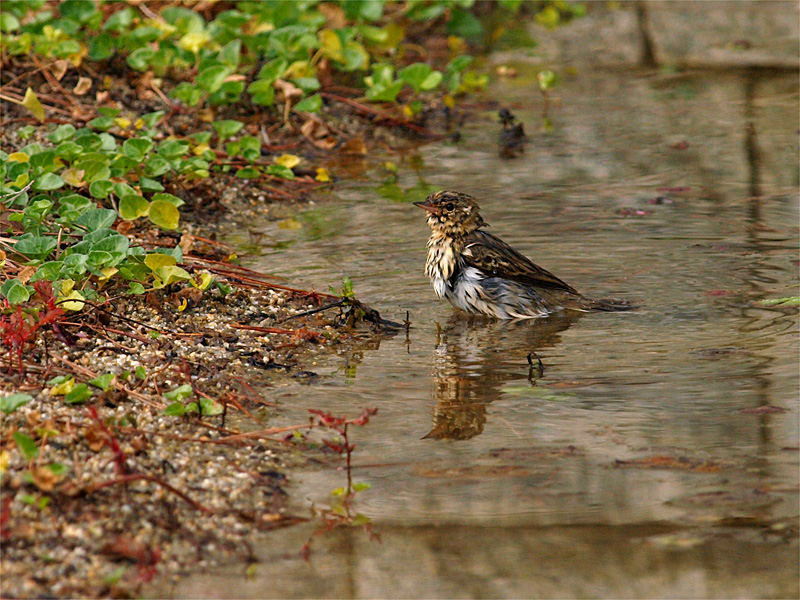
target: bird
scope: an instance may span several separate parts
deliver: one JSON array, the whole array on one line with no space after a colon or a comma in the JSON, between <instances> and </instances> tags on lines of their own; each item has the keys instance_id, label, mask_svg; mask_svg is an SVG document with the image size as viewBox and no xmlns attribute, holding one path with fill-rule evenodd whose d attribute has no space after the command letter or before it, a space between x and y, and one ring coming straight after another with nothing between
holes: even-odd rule
<instances>
[{"instance_id":1,"label":"bird","mask_svg":"<svg viewBox=\"0 0 800 600\"><path fill-rule=\"evenodd\" d=\"M475 198L465 193L443 190L431 194L425 200L413 203L427 212L427 222L432 232L427 244L426 274L430 279L436 296L447 300L456 308L468 313L482 315L498 319L527 319L543 317L560 310L589 311L625 311L637 308L624 300L602 299L590 299L562 280L533 262L499 238L484 230L488 225L481 216L479 204Z\"/></svg>"}]
</instances>

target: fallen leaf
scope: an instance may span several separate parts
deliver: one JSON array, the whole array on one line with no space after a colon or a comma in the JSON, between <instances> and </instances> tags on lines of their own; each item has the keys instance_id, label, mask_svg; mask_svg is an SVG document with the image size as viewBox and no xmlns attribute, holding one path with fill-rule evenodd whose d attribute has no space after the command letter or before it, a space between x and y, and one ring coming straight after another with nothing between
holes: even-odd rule
<instances>
[{"instance_id":1,"label":"fallen leaf","mask_svg":"<svg viewBox=\"0 0 800 600\"><path fill-rule=\"evenodd\" d=\"M188 287L183 289L172 295L172 299L178 307L180 311L197 306L202 302L203 296L202 290L195 287Z\"/></svg>"},{"instance_id":2,"label":"fallen leaf","mask_svg":"<svg viewBox=\"0 0 800 600\"><path fill-rule=\"evenodd\" d=\"M84 437L90 449L94 452L99 452L105 445L105 435L98 423L93 423L84 430Z\"/></svg>"},{"instance_id":3,"label":"fallen leaf","mask_svg":"<svg viewBox=\"0 0 800 600\"><path fill-rule=\"evenodd\" d=\"M330 179L330 174L328 170L324 168L317 168L315 180L324 183L330 182L331 178Z\"/></svg>"},{"instance_id":4,"label":"fallen leaf","mask_svg":"<svg viewBox=\"0 0 800 600\"><path fill-rule=\"evenodd\" d=\"M332 135L326 124L320 119L312 117L301 126L301 133L314 145L322 149L329 150L336 146L337 142L336 138Z\"/></svg>"},{"instance_id":5,"label":"fallen leaf","mask_svg":"<svg viewBox=\"0 0 800 600\"><path fill-rule=\"evenodd\" d=\"M23 100L21 104L31 112L37 120L44 123L45 117L45 112L44 107L39 100L37 96L30 87L28 87Z\"/></svg>"},{"instance_id":6,"label":"fallen leaf","mask_svg":"<svg viewBox=\"0 0 800 600\"><path fill-rule=\"evenodd\" d=\"M93 82L90 78L86 77L80 77L78 81L73 90L74 95L83 95L87 93L91 88Z\"/></svg>"},{"instance_id":7,"label":"fallen leaf","mask_svg":"<svg viewBox=\"0 0 800 600\"><path fill-rule=\"evenodd\" d=\"M366 145L362 137L358 136L351 139L346 142L342 145L340 149L342 153L347 154L351 154L366 155L367 151Z\"/></svg>"},{"instance_id":8,"label":"fallen leaf","mask_svg":"<svg viewBox=\"0 0 800 600\"><path fill-rule=\"evenodd\" d=\"M302 98L304 92L290 82L278 78L273 85L278 91L281 97L284 101L298 99Z\"/></svg>"},{"instance_id":9,"label":"fallen leaf","mask_svg":"<svg viewBox=\"0 0 800 600\"><path fill-rule=\"evenodd\" d=\"M17 277L23 284L26 284L37 270L37 267L31 266L25 266L18 272Z\"/></svg>"},{"instance_id":10,"label":"fallen leaf","mask_svg":"<svg viewBox=\"0 0 800 600\"><path fill-rule=\"evenodd\" d=\"M291 169L298 165L301 160L298 156L290 154L284 154L280 156L275 158L274 161L275 163L288 168Z\"/></svg>"},{"instance_id":11,"label":"fallen leaf","mask_svg":"<svg viewBox=\"0 0 800 600\"><path fill-rule=\"evenodd\" d=\"M50 67L50 71L54 78L59 81L63 78L70 64L67 60L62 59L54 62Z\"/></svg>"},{"instance_id":12,"label":"fallen leaf","mask_svg":"<svg viewBox=\"0 0 800 600\"><path fill-rule=\"evenodd\" d=\"M41 490L45 492L51 491L55 486L59 479L59 476L54 473L50 468L42 466L34 466L31 470L31 476L34 484Z\"/></svg>"},{"instance_id":13,"label":"fallen leaf","mask_svg":"<svg viewBox=\"0 0 800 600\"><path fill-rule=\"evenodd\" d=\"M339 29L344 28L346 24L346 20L343 9L339 6L334 4L325 2L318 5L317 10L327 18L326 26L331 29Z\"/></svg>"},{"instance_id":14,"label":"fallen leaf","mask_svg":"<svg viewBox=\"0 0 800 600\"><path fill-rule=\"evenodd\" d=\"M290 230L298 230L302 228L302 224L295 219L291 218L279 222L277 226L281 229Z\"/></svg>"}]
</instances>

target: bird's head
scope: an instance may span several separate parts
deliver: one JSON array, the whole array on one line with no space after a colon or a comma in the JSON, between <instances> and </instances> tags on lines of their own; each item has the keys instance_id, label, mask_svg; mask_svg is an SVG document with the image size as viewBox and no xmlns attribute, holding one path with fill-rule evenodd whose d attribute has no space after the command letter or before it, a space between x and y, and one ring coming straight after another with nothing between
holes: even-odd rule
<instances>
[{"instance_id":1,"label":"bird's head","mask_svg":"<svg viewBox=\"0 0 800 600\"><path fill-rule=\"evenodd\" d=\"M449 236L463 236L481 227L486 225L479 213L479 205L473 197L459 192L449 191L439 191L428 196L424 202L414 202L415 205L426 210L428 214L427 221L433 232Z\"/></svg>"}]
</instances>

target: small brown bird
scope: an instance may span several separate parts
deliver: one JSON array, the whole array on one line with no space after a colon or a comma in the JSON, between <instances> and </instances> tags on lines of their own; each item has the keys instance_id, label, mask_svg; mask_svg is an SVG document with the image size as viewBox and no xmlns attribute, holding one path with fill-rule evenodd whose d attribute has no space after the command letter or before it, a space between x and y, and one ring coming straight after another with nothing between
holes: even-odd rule
<instances>
[{"instance_id":1,"label":"small brown bird","mask_svg":"<svg viewBox=\"0 0 800 600\"><path fill-rule=\"evenodd\" d=\"M466 312L504 319L543 317L554 311L565 309L583 311L624 311L636 308L625 301L589 299L560 279L531 261L500 239L481 229L487 225L480 215L478 202L469 195L452 191L439 191L414 204L427 211L427 222L433 232L427 244L428 250L425 272L430 277L435 293L441 298L446 298L453 306Z\"/></svg>"}]
</instances>

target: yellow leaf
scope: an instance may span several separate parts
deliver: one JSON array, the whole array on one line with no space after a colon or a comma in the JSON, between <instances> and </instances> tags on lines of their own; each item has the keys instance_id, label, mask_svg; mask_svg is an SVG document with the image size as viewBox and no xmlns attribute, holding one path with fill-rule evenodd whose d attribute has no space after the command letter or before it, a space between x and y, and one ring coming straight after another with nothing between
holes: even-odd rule
<instances>
[{"instance_id":1,"label":"yellow leaf","mask_svg":"<svg viewBox=\"0 0 800 600\"><path fill-rule=\"evenodd\" d=\"M110 89L113 85L113 78L107 75L103 77L103 89L107 89L106 90Z\"/></svg>"},{"instance_id":2,"label":"yellow leaf","mask_svg":"<svg viewBox=\"0 0 800 600\"><path fill-rule=\"evenodd\" d=\"M119 117L114 119L114 123L122 130L126 129L130 127L131 123L130 119Z\"/></svg>"},{"instance_id":3,"label":"yellow leaf","mask_svg":"<svg viewBox=\"0 0 800 600\"><path fill-rule=\"evenodd\" d=\"M301 160L298 156L290 154L284 154L274 159L274 162L280 165L291 169L298 165Z\"/></svg>"},{"instance_id":4,"label":"yellow leaf","mask_svg":"<svg viewBox=\"0 0 800 600\"><path fill-rule=\"evenodd\" d=\"M443 101L446 107L451 108L451 109L455 107L455 99L450 94L446 94L443 98Z\"/></svg>"},{"instance_id":5,"label":"yellow leaf","mask_svg":"<svg viewBox=\"0 0 800 600\"><path fill-rule=\"evenodd\" d=\"M316 73L316 69L309 64L309 61L296 61L289 66L281 78L286 79L293 79L309 77L313 77Z\"/></svg>"},{"instance_id":6,"label":"yellow leaf","mask_svg":"<svg viewBox=\"0 0 800 600\"><path fill-rule=\"evenodd\" d=\"M275 25L270 22L258 23L255 16L254 19L245 26L245 33L253 35L260 33L268 32L275 29Z\"/></svg>"},{"instance_id":7,"label":"yellow leaf","mask_svg":"<svg viewBox=\"0 0 800 600\"><path fill-rule=\"evenodd\" d=\"M145 124L143 120L144 119L138 118L134 123L134 127L138 130L143 128Z\"/></svg>"},{"instance_id":8,"label":"yellow leaf","mask_svg":"<svg viewBox=\"0 0 800 600\"><path fill-rule=\"evenodd\" d=\"M211 40L210 36L205 33L187 33L178 41L177 45L183 49L196 54L202 48Z\"/></svg>"},{"instance_id":9,"label":"yellow leaf","mask_svg":"<svg viewBox=\"0 0 800 600\"><path fill-rule=\"evenodd\" d=\"M176 27L168 23L162 19L146 19L143 21L143 25L149 27L154 27L162 32L161 40L173 34L177 31Z\"/></svg>"},{"instance_id":10,"label":"yellow leaf","mask_svg":"<svg viewBox=\"0 0 800 600\"><path fill-rule=\"evenodd\" d=\"M405 116L407 119L411 119L414 115L415 113L413 109L408 105L404 105L403 108L403 112Z\"/></svg>"},{"instance_id":11,"label":"yellow leaf","mask_svg":"<svg viewBox=\"0 0 800 600\"><path fill-rule=\"evenodd\" d=\"M61 294L63 295L68 294L74 289L75 281L71 279L67 279L62 282L61 289Z\"/></svg>"},{"instance_id":12,"label":"yellow leaf","mask_svg":"<svg viewBox=\"0 0 800 600\"><path fill-rule=\"evenodd\" d=\"M302 228L302 224L298 221L292 218L290 218L279 222L277 226L281 229L290 230L298 230Z\"/></svg>"},{"instance_id":13,"label":"yellow leaf","mask_svg":"<svg viewBox=\"0 0 800 600\"><path fill-rule=\"evenodd\" d=\"M447 40L447 44L453 55L468 54L469 48L464 38L458 37L459 36L450 35Z\"/></svg>"},{"instance_id":14,"label":"yellow leaf","mask_svg":"<svg viewBox=\"0 0 800 600\"><path fill-rule=\"evenodd\" d=\"M17 162L22 163L29 162L29 155L23 152L16 152L9 155L7 160L10 162Z\"/></svg>"},{"instance_id":15,"label":"yellow leaf","mask_svg":"<svg viewBox=\"0 0 800 600\"><path fill-rule=\"evenodd\" d=\"M88 46L80 41L80 49L77 53L72 54L67 57L74 67L80 67L82 61L88 54Z\"/></svg>"},{"instance_id":16,"label":"yellow leaf","mask_svg":"<svg viewBox=\"0 0 800 600\"><path fill-rule=\"evenodd\" d=\"M178 307L179 312L183 312L187 307L188 306L188 302L186 298L184 297Z\"/></svg>"},{"instance_id":17,"label":"yellow leaf","mask_svg":"<svg viewBox=\"0 0 800 600\"><path fill-rule=\"evenodd\" d=\"M60 297L58 305L66 310L75 311L79 311L83 309L84 305L84 298L80 292L76 290L74 290L67 295Z\"/></svg>"},{"instance_id":18,"label":"yellow leaf","mask_svg":"<svg viewBox=\"0 0 800 600\"><path fill-rule=\"evenodd\" d=\"M318 38L320 42L320 51L326 56L340 62L344 62L342 42L338 34L334 31L330 29L324 29L318 32Z\"/></svg>"},{"instance_id":19,"label":"yellow leaf","mask_svg":"<svg viewBox=\"0 0 800 600\"><path fill-rule=\"evenodd\" d=\"M10 456L9 452L5 451L0 452L0 473L4 473L7 470Z\"/></svg>"},{"instance_id":20,"label":"yellow leaf","mask_svg":"<svg viewBox=\"0 0 800 600\"><path fill-rule=\"evenodd\" d=\"M201 143L203 144L199 144L192 149L192 151L195 156L199 156L203 154L205 152L210 149L209 145L205 143Z\"/></svg>"},{"instance_id":21,"label":"yellow leaf","mask_svg":"<svg viewBox=\"0 0 800 600\"><path fill-rule=\"evenodd\" d=\"M29 173L21 173L15 180L12 184L13 186L21 188L28 184L29 178Z\"/></svg>"},{"instance_id":22,"label":"yellow leaf","mask_svg":"<svg viewBox=\"0 0 800 600\"><path fill-rule=\"evenodd\" d=\"M316 181L326 183L331 181L329 170L325 168L317 168L316 173L316 178L315 176Z\"/></svg>"},{"instance_id":23,"label":"yellow leaf","mask_svg":"<svg viewBox=\"0 0 800 600\"><path fill-rule=\"evenodd\" d=\"M194 279L190 280L191 285L201 290L206 290L214 280L214 277L210 273L204 272L199 274L199 276Z\"/></svg>"},{"instance_id":24,"label":"yellow leaf","mask_svg":"<svg viewBox=\"0 0 800 600\"><path fill-rule=\"evenodd\" d=\"M74 168L65 169L61 174L62 179L69 185L73 187L81 187L86 184L83 180L85 172L84 170L79 170Z\"/></svg>"},{"instance_id":25,"label":"yellow leaf","mask_svg":"<svg viewBox=\"0 0 800 600\"><path fill-rule=\"evenodd\" d=\"M118 269L111 267L106 267L101 270L102 276L98 276L98 282L102 284L118 272Z\"/></svg>"},{"instance_id":26,"label":"yellow leaf","mask_svg":"<svg viewBox=\"0 0 800 600\"><path fill-rule=\"evenodd\" d=\"M31 112L38 121L42 122L45 120L45 111L43 106L36 95L30 87L28 87L23 100L21 104Z\"/></svg>"},{"instance_id":27,"label":"yellow leaf","mask_svg":"<svg viewBox=\"0 0 800 600\"><path fill-rule=\"evenodd\" d=\"M173 256L159 253L152 253L145 256L144 263L152 270L162 267L175 265L177 261Z\"/></svg>"},{"instance_id":28,"label":"yellow leaf","mask_svg":"<svg viewBox=\"0 0 800 600\"><path fill-rule=\"evenodd\" d=\"M70 376L60 383L50 388L49 393L54 396L59 395L65 395L70 392L73 388L75 384L75 380Z\"/></svg>"}]
</instances>

